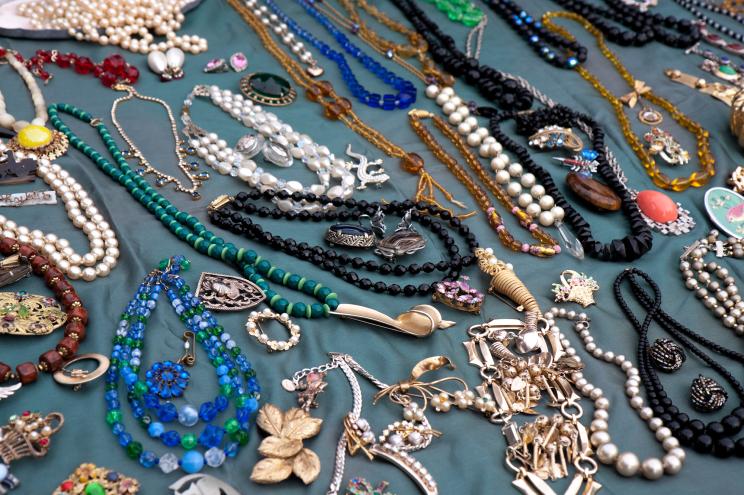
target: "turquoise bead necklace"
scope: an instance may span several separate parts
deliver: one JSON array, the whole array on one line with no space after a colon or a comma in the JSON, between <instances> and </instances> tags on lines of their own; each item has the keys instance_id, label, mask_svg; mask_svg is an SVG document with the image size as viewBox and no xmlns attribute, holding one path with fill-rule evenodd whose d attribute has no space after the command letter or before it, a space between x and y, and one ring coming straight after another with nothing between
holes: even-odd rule
<instances>
[{"instance_id":1,"label":"turquoise bead necklace","mask_svg":"<svg viewBox=\"0 0 744 495\"><path fill-rule=\"evenodd\" d=\"M71 145L88 157L97 167L122 186L177 237L201 253L236 267L242 275L260 287L264 292L268 303L275 312L290 314L295 317L315 318L327 316L340 305L336 293L318 282L286 271L260 256L253 250L237 247L212 233L194 216L179 210L130 167L123 153L114 140L109 130L101 119L95 118L89 113L72 105L57 102L48 106L49 119L54 128L66 135ZM109 153L115 159L113 163L77 136L60 118L60 111L92 126L97 130ZM318 302L310 304L299 302L292 303L270 288L270 281L315 297Z\"/></svg>"}]
</instances>

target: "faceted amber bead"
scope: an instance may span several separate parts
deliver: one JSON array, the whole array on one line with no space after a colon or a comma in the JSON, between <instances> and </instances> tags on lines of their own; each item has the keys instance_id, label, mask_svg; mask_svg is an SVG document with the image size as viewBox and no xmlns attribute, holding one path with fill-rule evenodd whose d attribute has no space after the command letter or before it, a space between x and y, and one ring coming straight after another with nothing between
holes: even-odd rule
<instances>
[{"instance_id":1,"label":"faceted amber bead","mask_svg":"<svg viewBox=\"0 0 744 495\"><path fill-rule=\"evenodd\" d=\"M306 97L311 101L320 101L323 97L323 93L320 87L317 84L310 87L306 90Z\"/></svg>"},{"instance_id":2,"label":"faceted amber bead","mask_svg":"<svg viewBox=\"0 0 744 495\"><path fill-rule=\"evenodd\" d=\"M37 368L35 364L30 362L19 364L16 368L16 373L18 376L20 382L24 385L32 383L36 381L38 377L38 372Z\"/></svg>"},{"instance_id":3,"label":"faceted amber bead","mask_svg":"<svg viewBox=\"0 0 744 495\"><path fill-rule=\"evenodd\" d=\"M321 91L324 96L328 96L332 94L333 90L333 86L332 85L329 81L323 80L324 81L320 81L316 84Z\"/></svg>"},{"instance_id":4,"label":"faceted amber bead","mask_svg":"<svg viewBox=\"0 0 744 495\"><path fill-rule=\"evenodd\" d=\"M61 354L55 350L50 350L41 355L38 361L46 366L46 372L53 373L61 369L64 363L64 360Z\"/></svg>"},{"instance_id":5,"label":"faceted amber bead","mask_svg":"<svg viewBox=\"0 0 744 495\"><path fill-rule=\"evenodd\" d=\"M324 116L330 120L337 120L346 113L342 106L335 102L329 104L324 107Z\"/></svg>"},{"instance_id":6,"label":"faceted amber bead","mask_svg":"<svg viewBox=\"0 0 744 495\"><path fill-rule=\"evenodd\" d=\"M417 174L424 166L424 161L422 157L415 153L407 153L401 160L401 166L405 171L413 174Z\"/></svg>"}]
</instances>

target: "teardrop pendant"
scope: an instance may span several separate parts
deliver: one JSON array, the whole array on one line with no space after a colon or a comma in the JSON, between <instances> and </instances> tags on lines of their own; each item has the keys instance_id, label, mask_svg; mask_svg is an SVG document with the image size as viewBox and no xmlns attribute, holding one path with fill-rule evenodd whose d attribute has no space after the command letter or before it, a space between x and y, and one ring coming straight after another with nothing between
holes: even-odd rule
<instances>
[{"instance_id":1,"label":"teardrop pendant","mask_svg":"<svg viewBox=\"0 0 744 495\"><path fill-rule=\"evenodd\" d=\"M557 228L564 247L571 255L580 260L584 259L584 249L580 242L573 234L563 222L556 222L555 225Z\"/></svg>"}]
</instances>

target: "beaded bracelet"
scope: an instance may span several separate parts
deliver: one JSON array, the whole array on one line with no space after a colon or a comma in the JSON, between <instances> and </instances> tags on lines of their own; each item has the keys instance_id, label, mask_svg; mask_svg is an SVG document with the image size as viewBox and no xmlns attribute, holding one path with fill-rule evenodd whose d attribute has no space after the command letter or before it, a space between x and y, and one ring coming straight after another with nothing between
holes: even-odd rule
<instances>
[{"instance_id":1,"label":"beaded bracelet","mask_svg":"<svg viewBox=\"0 0 744 495\"><path fill-rule=\"evenodd\" d=\"M337 296L332 290L315 281L281 269L251 250L237 247L231 243L227 243L210 231L194 216L179 210L160 194L129 166L124 155L112 137L110 131L100 119L94 119L91 114L68 104L58 103L49 106L48 113L53 126L68 137L71 145L81 151L100 169L121 185L177 237L201 253L228 264L236 266L242 275L260 287L265 293L267 302L275 311L297 317L315 318L325 316L338 307L339 303ZM110 161L78 137L59 117L59 112L66 113L96 129L115 163ZM270 288L270 281L301 291L316 298L319 303L307 304L302 302L292 303Z\"/></svg>"},{"instance_id":2,"label":"beaded bracelet","mask_svg":"<svg viewBox=\"0 0 744 495\"><path fill-rule=\"evenodd\" d=\"M34 274L43 277L46 284L55 294L67 315L67 320L64 331L64 336L53 350L49 350L40 356L38 364L31 362L24 362L15 367L15 373L8 364L0 362L0 383L17 379L22 386L29 385L37 380L40 372L52 374L60 370L66 362L74 357L80 344L86 338L86 327L88 320L88 313L83 306L79 297L62 272L30 245L20 243L14 239L0 236L0 254L7 256L18 255L20 260L29 264Z\"/></svg>"},{"instance_id":3,"label":"beaded bracelet","mask_svg":"<svg viewBox=\"0 0 744 495\"><path fill-rule=\"evenodd\" d=\"M147 468L157 466L166 474L179 468L188 473L200 472L205 463L211 467L220 467L227 457L234 457L241 446L248 442L252 416L258 409L260 390L255 371L234 341L217 322L215 317L206 309L178 274L191 265L183 256L176 256L167 260L147 275L121 317L113 343L110 369L106 376L106 391L104 396L107 406L106 420L121 446L125 448L128 456ZM144 407L158 401L158 397L151 393L151 386L139 377L146 324L161 294L165 294L174 310L186 327L196 335L196 341L201 344L216 372L220 391L216 401L202 403L198 418L193 417L190 405L182 406L179 421L186 426L193 426L200 419L208 423L199 436L189 433L181 435L174 430L166 431L164 425L146 414ZM123 424L118 387L121 378L127 387L127 399L139 424L146 429L150 437L159 439L168 447L182 446L186 451L180 459L170 452L160 456L146 449L127 432ZM231 398L235 405L235 416L225 421L223 426L212 425L218 413L227 410ZM207 449L203 454L195 449L197 444ZM228 439L224 447L220 447L224 439Z\"/></svg>"}]
</instances>

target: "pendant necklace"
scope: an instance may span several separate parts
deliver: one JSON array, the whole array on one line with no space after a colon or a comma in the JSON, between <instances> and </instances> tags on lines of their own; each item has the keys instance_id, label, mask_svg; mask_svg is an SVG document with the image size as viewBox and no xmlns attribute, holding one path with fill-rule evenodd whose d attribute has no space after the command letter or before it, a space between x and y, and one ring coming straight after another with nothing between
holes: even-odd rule
<instances>
[{"instance_id":1,"label":"pendant necklace","mask_svg":"<svg viewBox=\"0 0 744 495\"><path fill-rule=\"evenodd\" d=\"M8 148L15 152L20 152L36 159L45 159L52 160L63 155L68 150L68 142L66 137L58 131L53 131L46 127L48 116L43 95L31 72L23 63L16 58L16 52L7 49L0 60L0 66L3 60L22 78L32 98L36 114L34 119L30 122L18 120L6 110L6 102L1 91L0 94L0 128L5 128L17 133L8 143Z\"/></svg>"},{"instance_id":2,"label":"pendant necklace","mask_svg":"<svg viewBox=\"0 0 744 495\"><path fill-rule=\"evenodd\" d=\"M336 63L348 88L356 99L369 107L387 110L406 109L415 103L417 91L413 83L398 76L384 67L356 46L343 32L338 29L318 10L314 6L314 2L309 2L305 0L297 0L298 4L312 17L320 23L331 36L343 47L345 51L363 65L365 69L377 78L393 88L396 92L382 95L369 91L362 85L354 74L344 55L334 50L324 42L302 27L282 10L277 3L272 0L263 0L266 5L297 35L313 45L322 54L332 61Z\"/></svg>"},{"instance_id":3,"label":"pendant necklace","mask_svg":"<svg viewBox=\"0 0 744 495\"><path fill-rule=\"evenodd\" d=\"M402 286L382 281L374 281L360 275L356 270L363 270L412 279L422 273L441 272L443 278L456 279L462 270L475 262L472 251L477 245L477 240L466 225L446 212L433 205L416 205L411 201L380 203L370 203L353 199L343 202L304 197L307 204L339 204L334 208L312 213L274 210L259 206L249 201L267 197L255 191L238 193L235 198L227 198L214 204L209 213L210 221L220 227L310 263L362 289L398 297L410 297L430 294L434 289L434 284L422 283L417 286L411 283ZM422 265L414 263L407 265L397 263L394 258L402 255L410 246L414 235L425 243L425 239L410 227L406 229L408 236L399 243L387 236L375 242L376 235L373 231L380 227L367 228L359 224L343 223L332 226L325 235L329 243L345 246L358 246L369 238L374 239L367 245L371 248L386 239L384 255L391 251L396 255L382 263L340 253L330 249L274 234L258 223L260 218L284 219L288 221L317 222L323 220L360 221L362 217L376 218L380 213L385 216L409 217L441 239L447 252L447 259L435 263L427 262ZM450 230L458 233L467 243L469 253L462 255L451 234Z\"/></svg>"},{"instance_id":4,"label":"pendant necklace","mask_svg":"<svg viewBox=\"0 0 744 495\"><path fill-rule=\"evenodd\" d=\"M196 86L185 100L181 116L184 127L182 131L188 140L188 152L202 158L206 164L221 174L239 178L249 185L262 191L266 190L325 194L332 198L348 199L354 194L355 178L350 165L342 159L337 157L326 147L315 142L307 135L295 130L272 113L266 111L241 95L213 86ZM235 146L231 147L215 133L210 133L193 122L193 105L197 98L209 101L255 132L241 137ZM290 167L296 158L318 177L318 183L307 187L295 180L288 181L277 177L256 164L254 160L261 155L266 162L283 168ZM358 173L362 179L360 188L370 182L379 186L389 178L381 168L375 171L362 170L360 159ZM276 204L284 210L315 208L288 199ZM332 181L339 181L335 186Z\"/></svg>"},{"instance_id":5,"label":"pendant necklace","mask_svg":"<svg viewBox=\"0 0 744 495\"><path fill-rule=\"evenodd\" d=\"M255 370L228 333L220 326L209 310L204 309L199 298L192 294L189 287L179 273L191 265L183 256L175 256L161 262L159 267L148 274L127 306L117 328L112 355L112 368L106 376L105 398L107 406L106 420L112 432L129 457L136 460L145 468L158 467L165 475L180 468L190 474L201 471L205 464L214 468L220 467L226 459L236 457L240 447L248 443L253 414L257 411L260 392ZM215 370L220 390L214 401L204 402L198 410L187 403L178 410L171 400L182 396L188 384L189 375L182 364L169 361L155 363L142 378L140 372L144 355L144 336L148 318L156 308L158 300L164 294L193 337L203 348ZM160 455L146 449L125 430L118 389L121 380L127 388L127 399L138 422L151 438L159 440L168 447L182 446L185 452L180 458L171 452ZM199 436L189 433L181 435L175 430L166 430L165 424L177 420L183 426L194 427L200 420L206 424ZM220 425L212 424L221 413L227 410L231 400L235 405L235 414ZM203 453L196 449L197 445L207 449ZM152 415L147 414L148 409L155 411Z\"/></svg>"},{"instance_id":6,"label":"pendant necklace","mask_svg":"<svg viewBox=\"0 0 744 495\"><path fill-rule=\"evenodd\" d=\"M103 121L82 110L68 104L52 104L49 108L50 121L54 127L71 139L72 144L113 180L123 187L162 223L172 234L198 251L237 269L244 276L264 290L273 310L281 313L285 312L294 317L319 318L338 308L338 299L333 291L308 278L300 290L297 283L301 277L292 277L290 273L276 266L252 250L236 247L213 234L193 216L179 210L147 183L145 179L131 168ZM60 118L60 114L66 114L94 127L114 161L112 162L79 138ZM270 281L298 290L315 298L318 302L310 304L300 302L292 303L269 288Z\"/></svg>"},{"instance_id":7,"label":"pendant necklace","mask_svg":"<svg viewBox=\"0 0 744 495\"><path fill-rule=\"evenodd\" d=\"M46 159L39 159L36 168L36 174L64 201L66 213L74 226L86 234L89 244L90 252L80 255L72 248L69 241L52 233L45 233L40 230L19 225L12 220L0 215L0 228L6 236L14 237L22 243L27 243L44 252L49 258L65 275L74 280L81 279L89 283L100 277L106 277L117 266L120 253L118 240L115 232L103 216L86 190L65 170L60 165L51 163ZM14 156L17 160L21 152L14 153L6 147L4 143L0 142L0 159L4 156Z\"/></svg>"},{"instance_id":8,"label":"pendant necklace","mask_svg":"<svg viewBox=\"0 0 744 495\"><path fill-rule=\"evenodd\" d=\"M139 94L133 86L118 84L112 88L128 93L113 102L111 110L111 118L115 127L130 149L125 153L125 157L137 160L139 165L135 172L141 175L154 174L156 178L155 185L161 187L173 182L176 191L187 193L194 200L200 199L201 195L197 190L202 186L204 181L209 179L209 174L205 172L196 173L192 172L196 167L187 163L187 157L185 145L178 135L178 130L175 118L168 104L162 99ZM178 162L178 167L188 179L191 187L184 186L180 180L155 168L144 156L124 130L117 117L117 112L119 105L133 99L156 103L165 109L175 143L175 152Z\"/></svg>"}]
</instances>

